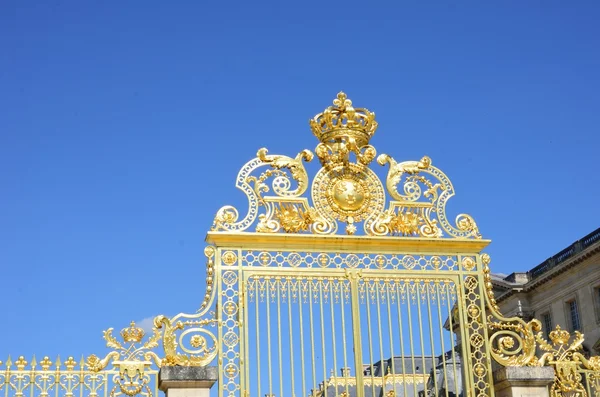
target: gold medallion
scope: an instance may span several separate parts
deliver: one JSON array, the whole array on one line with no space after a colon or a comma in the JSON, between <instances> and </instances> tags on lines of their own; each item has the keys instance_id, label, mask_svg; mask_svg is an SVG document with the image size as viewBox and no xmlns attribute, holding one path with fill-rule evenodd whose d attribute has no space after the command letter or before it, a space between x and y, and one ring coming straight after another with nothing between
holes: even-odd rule
<instances>
[{"instance_id":1,"label":"gold medallion","mask_svg":"<svg viewBox=\"0 0 600 397\"><path fill-rule=\"evenodd\" d=\"M322 168L316 176L312 188L313 201L318 212L325 218L338 220L349 223L362 221L372 214L382 212L384 205L384 194L383 187L374 172L368 168L357 164L351 163L347 165L342 165L329 169Z\"/></svg>"}]
</instances>

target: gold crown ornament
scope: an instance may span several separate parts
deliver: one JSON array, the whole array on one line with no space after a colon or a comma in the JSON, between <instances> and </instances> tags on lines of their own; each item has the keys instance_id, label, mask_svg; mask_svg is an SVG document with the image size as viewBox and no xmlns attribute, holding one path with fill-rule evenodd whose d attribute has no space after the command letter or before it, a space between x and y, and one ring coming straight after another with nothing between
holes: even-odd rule
<instances>
[{"instance_id":1,"label":"gold crown ornament","mask_svg":"<svg viewBox=\"0 0 600 397\"><path fill-rule=\"evenodd\" d=\"M120 334L125 342L134 343L139 343L143 338L145 334L144 330L136 326L134 321L132 321L129 327L122 329Z\"/></svg>"},{"instance_id":2,"label":"gold crown ornament","mask_svg":"<svg viewBox=\"0 0 600 397\"><path fill-rule=\"evenodd\" d=\"M364 108L354 108L351 101L344 92L339 92L337 98L333 101L333 105L329 107L309 121L313 133L322 143L332 143L339 141L343 138L354 140L359 148L367 144L376 131L378 125L375 119L375 113L371 112Z\"/></svg>"},{"instance_id":3,"label":"gold crown ornament","mask_svg":"<svg viewBox=\"0 0 600 397\"><path fill-rule=\"evenodd\" d=\"M555 344L559 344L563 345L567 343L569 341L570 337L570 333L566 330L562 330L560 326L558 325L557 325L555 330L554 330L549 333L549 337L551 341Z\"/></svg>"}]
</instances>

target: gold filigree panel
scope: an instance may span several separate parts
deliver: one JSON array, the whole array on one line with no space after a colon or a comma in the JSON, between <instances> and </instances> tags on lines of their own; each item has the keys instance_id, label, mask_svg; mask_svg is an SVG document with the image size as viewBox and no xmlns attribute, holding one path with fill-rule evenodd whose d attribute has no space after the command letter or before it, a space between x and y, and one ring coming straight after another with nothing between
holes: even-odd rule
<instances>
[{"instance_id":1,"label":"gold filigree panel","mask_svg":"<svg viewBox=\"0 0 600 397\"><path fill-rule=\"evenodd\" d=\"M454 255L433 255L407 254L403 255L375 254L334 253L322 252L297 252L250 251L244 250L240 253L242 266L255 267L296 268L335 269L354 269L427 271L455 272L461 270L470 271L474 270L471 257L460 258ZM233 251L225 251L228 256ZM230 266L237 266L235 262Z\"/></svg>"}]
</instances>

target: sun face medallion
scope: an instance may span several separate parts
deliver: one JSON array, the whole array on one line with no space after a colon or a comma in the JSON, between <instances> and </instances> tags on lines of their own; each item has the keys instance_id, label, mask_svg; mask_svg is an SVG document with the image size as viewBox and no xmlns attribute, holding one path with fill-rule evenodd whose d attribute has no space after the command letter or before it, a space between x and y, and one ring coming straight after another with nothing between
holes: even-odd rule
<instances>
[{"instance_id":1,"label":"sun face medallion","mask_svg":"<svg viewBox=\"0 0 600 397\"><path fill-rule=\"evenodd\" d=\"M356 228L351 224L364 220L372 214L382 212L384 205L384 191L380 181L372 170L366 167L351 163L347 165L342 165L329 169L322 168L315 177L312 188L313 201L318 212L324 217L331 220L339 220L353 226L348 230L351 235Z\"/></svg>"}]
</instances>

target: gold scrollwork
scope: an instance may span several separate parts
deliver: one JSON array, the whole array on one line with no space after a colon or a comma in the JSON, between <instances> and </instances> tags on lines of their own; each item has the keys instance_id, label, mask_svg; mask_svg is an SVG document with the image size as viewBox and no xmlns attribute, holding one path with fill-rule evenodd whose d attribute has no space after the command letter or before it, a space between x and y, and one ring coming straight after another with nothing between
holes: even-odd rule
<instances>
[{"instance_id":1,"label":"gold scrollwork","mask_svg":"<svg viewBox=\"0 0 600 397\"><path fill-rule=\"evenodd\" d=\"M376 161L381 165L390 164L386 180L386 188L393 200L390 204L390 210L376 221L373 227L375 234L393 233L395 229L389 226L398 221L398 215L405 224L408 219L412 222L409 235L415 235L425 237L442 237L442 231L439 226L452 237L461 238L473 237L481 239L481 235L473 218L466 214L459 214L456 219L456 228L449 223L446 214L446 203L454 194L454 189L448 177L440 170L432 165L431 159L425 155L420 161L407 161L399 163L387 154L381 154ZM397 214L394 210L395 207L402 209ZM398 185L402 185L402 194L398 189ZM408 218L407 213L417 214ZM434 177L432 181L428 176Z\"/></svg>"},{"instance_id":2,"label":"gold scrollwork","mask_svg":"<svg viewBox=\"0 0 600 397\"><path fill-rule=\"evenodd\" d=\"M161 363L165 365L199 366L208 365L216 356L218 351L217 344L217 339L213 333L206 328L210 326L215 326L217 322L215 314L209 311L215 298L215 282L218 278L214 270L216 249L212 246L207 246L204 251L207 261L207 280L205 297L199 310L194 314L181 313L172 318L161 315L154 318L154 325L156 329L164 329L162 339L165 356ZM236 255L230 251L224 256L229 257Z\"/></svg>"},{"instance_id":3,"label":"gold scrollwork","mask_svg":"<svg viewBox=\"0 0 600 397\"><path fill-rule=\"evenodd\" d=\"M489 339L490 349L491 356L500 364L506 366L538 366L535 354L536 350L536 346L535 333L541 329L541 325L540 321L536 319L526 322L522 319L518 317L508 318L502 316L493 294L490 267L491 257L485 253L481 255L481 261L483 266L484 288L486 300L489 311L488 322L488 326L491 332Z\"/></svg>"},{"instance_id":4,"label":"gold scrollwork","mask_svg":"<svg viewBox=\"0 0 600 397\"><path fill-rule=\"evenodd\" d=\"M256 219L258 215L258 207L264 204L263 194L270 190L265 181L270 177L274 176L272 187L274 193L281 197L297 197L303 194L308 186L308 176L302 161L312 161L313 156L312 152L305 150L299 153L295 158L279 155L268 155L267 149L263 148L257 152L257 157L245 164L238 174L236 186L246 194L248 201L248 211L245 217L238 221L239 213L235 207L228 205L223 207L218 211L213 223L212 230L217 231L242 231L247 229ZM269 165L273 167L257 177L251 174L257 169ZM290 171L291 177L297 184L297 189L291 189L291 183L290 176L281 170L286 169Z\"/></svg>"},{"instance_id":5,"label":"gold scrollwork","mask_svg":"<svg viewBox=\"0 0 600 397\"><path fill-rule=\"evenodd\" d=\"M165 357L162 361L162 365L199 366L203 366L207 365L214 360L218 352L217 346L218 344L217 339L213 333L209 331L206 327L210 325L214 325L218 322L215 317L204 319L201 318L204 313L200 313L192 315L182 313L170 319L164 316L159 316L154 319L154 324L156 328L164 328L163 337L163 345L165 353ZM182 352L184 353L178 353L178 347ZM187 347L188 343L192 348ZM178 331L182 331L178 336Z\"/></svg>"}]
</instances>

